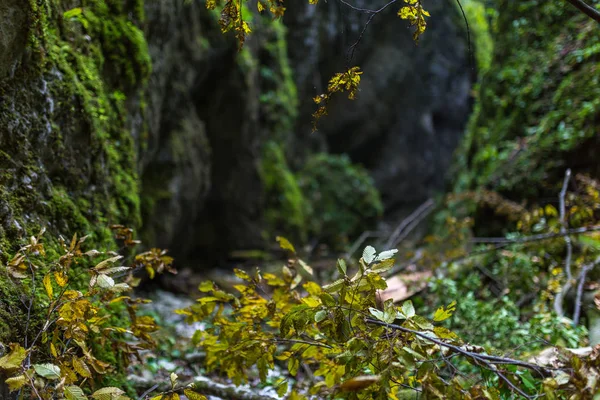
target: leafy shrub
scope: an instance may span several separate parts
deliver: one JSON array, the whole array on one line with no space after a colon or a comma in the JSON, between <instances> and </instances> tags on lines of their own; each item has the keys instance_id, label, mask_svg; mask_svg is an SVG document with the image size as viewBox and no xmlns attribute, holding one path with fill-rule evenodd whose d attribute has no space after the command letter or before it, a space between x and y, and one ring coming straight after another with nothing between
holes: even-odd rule
<instances>
[{"instance_id":1,"label":"leafy shrub","mask_svg":"<svg viewBox=\"0 0 600 400\"><path fill-rule=\"evenodd\" d=\"M591 385L589 390L595 390L597 372L589 374L598 357L597 353L585 360L566 354L560 363L565 368L549 369L543 366L490 354L482 347L469 345L441 323L451 318L457 307L453 300L447 307L440 307L428 318L418 314L410 300L397 307L389 300L377 306L377 291L387 287L382 275L394 265L393 256L396 250L378 253L371 247L366 247L354 276L350 275L344 260L337 261L339 279L323 287L311 281L302 284L301 270L310 271L304 262L296 257L293 246L283 239L280 244L290 252L290 261L283 267L281 277L270 273L235 271L242 283L235 286L240 295L224 292L212 282L201 283L200 291L206 294L189 308L177 312L187 315L189 321L209 321L209 328L196 333L194 341L206 351L206 368L224 373L237 384L246 382L249 370L256 368L263 383L267 382L268 371L278 364L285 364L290 375L287 379L283 377L274 383L280 396L289 392L289 399L304 399L303 390L320 398L353 399L392 399L411 398L414 392L425 398L480 399L510 398L515 395L530 397L543 393L552 398L566 398L572 391L584 390L582 385ZM460 372L465 363L471 364L471 373ZM564 372L573 367L575 372L571 374Z\"/></svg>"},{"instance_id":2,"label":"leafy shrub","mask_svg":"<svg viewBox=\"0 0 600 400\"><path fill-rule=\"evenodd\" d=\"M308 159L304 167L299 173L299 184L310 205L309 220L309 230L312 235L331 245L339 246L346 241L348 237L358 236L383 213L383 207L379 194L372 179L364 168L351 163L350 159L345 155L317 154Z\"/></svg>"},{"instance_id":3,"label":"leafy shrub","mask_svg":"<svg viewBox=\"0 0 600 400\"><path fill-rule=\"evenodd\" d=\"M137 307L144 299L135 299L125 294L140 282L133 275L134 270L145 269L152 275L172 270L170 258L163 251L155 249L136 255L123 266L124 257L115 253L83 248L86 237L75 237L69 242L60 239L60 253L46 252L41 233L29 239L29 243L21 248L0 271L4 284L10 284L21 302L8 303L8 307L25 307L27 317L15 328L23 334L12 337L20 342L10 343L10 351L0 359L0 372L10 391L40 399L66 398L70 400L86 399L86 392L94 399L126 400L124 388L102 387L104 378L119 376L138 354L140 350L152 348L155 344L150 334L158 328L151 317L137 315ZM114 226L117 236L127 248L139 243L132 239L132 230L120 226ZM82 275L87 275L86 287L81 287ZM83 266L90 263L95 266L87 269Z\"/></svg>"}]
</instances>

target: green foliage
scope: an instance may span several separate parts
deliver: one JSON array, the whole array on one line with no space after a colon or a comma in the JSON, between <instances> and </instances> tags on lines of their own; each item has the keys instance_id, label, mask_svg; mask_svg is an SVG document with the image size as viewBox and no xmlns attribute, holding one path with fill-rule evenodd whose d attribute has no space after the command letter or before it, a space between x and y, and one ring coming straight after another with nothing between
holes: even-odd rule
<instances>
[{"instance_id":1,"label":"green foliage","mask_svg":"<svg viewBox=\"0 0 600 400\"><path fill-rule=\"evenodd\" d=\"M490 31L491 29L489 19L494 15L496 11L487 7L485 3L478 0L461 0L460 3L464 12L470 30L472 43L479 76L483 74L491 67L494 48L494 43ZM465 22L459 8L459 17L455 23L459 26L464 26L466 31ZM455 3L457 7L458 9L458 3Z\"/></svg>"},{"instance_id":2,"label":"green foliage","mask_svg":"<svg viewBox=\"0 0 600 400\"><path fill-rule=\"evenodd\" d=\"M298 184L297 178L288 166L283 149L274 140L265 144L261 161L261 177L267 202L265 206L265 217L270 233L277 233L287 235L292 235L302 242L306 240L307 230L307 204Z\"/></svg>"},{"instance_id":3,"label":"green foliage","mask_svg":"<svg viewBox=\"0 0 600 400\"><path fill-rule=\"evenodd\" d=\"M563 320L548 312L538 313L522 312L519 306L507 295L501 296L491 291L488 286L483 283L479 274L471 273L458 279L437 279L430 282L431 298L451 298L460 299L457 306L456 317L452 319L448 327L457 333L468 342L477 343L489 350L506 349L514 349L517 356L530 354L550 345L554 345L572 348L581 347L585 342L587 331L582 325L574 329L568 320ZM514 266L515 271L520 267Z\"/></svg>"},{"instance_id":4,"label":"green foliage","mask_svg":"<svg viewBox=\"0 0 600 400\"><path fill-rule=\"evenodd\" d=\"M548 194L548 188L543 182L559 182L569 159L578 159L578 164L583 166L589 158L589 172L598 173L585 147L593 146L597 122L599 97L597 44L600 38L597 24L567 2L551 2L537 1L517 2L498 0L490 3L495 8L492 30L494 53L491 66L481 78L476 94L476 105L462 146L457 153L456 191L471 190L483 188L492 189L505 193L519 193L521 197L534 199Z\"/></svg>"},{"instance_id":5,"label":"green foliage","mask_svg":"<svg viewBox=\"0 0 600 400\"><path fill-rule=\"evenodd\" d=\"M289 398L304 399L300 392L307 392L320 398L351 399L406 399L411 390L429 398L482 399L500 399L515 395L530 396L552 392L555 398L566 398L572 390L586 384L596 385L593 380L584 382L560 370L545 370L546 378L533 374L545 367L488 354L484 348L467 344L452 331L441 324L455 319L454 313L461 311L461 300L439 308L431 319L420 315L410 300L397 307L389 300L377 306L377 292L387 287L383 274L393 267L395 250L379 253L367 246L353 277L341 266L339 279L322 287L311 280L304 283L298 269L304 262L293 256L279 276L271 273L235 271L241 283L235 286L237 296L223 291L212 282L203 282L198 289L205 294L190 308L178 311L192 321L209 321L209 328L195 333L194 341L206 351L206 368L223 373L237 384L246 383L249 370L257 369L262 383L267 382L268 371L279 365L286 365L292 389ZM595 356L585 361L574 356L566 362L583 374L596 360ZM278 381L279 395L285 395L288 386ZM293 247L283 239L280 243L294 256ZM545 326L538 326L531 331L544 332ZM468 372L456 374L457 368ZM501 318L499 322L503 323L510 319Z\"/></svg>"},{"instance_id":6,"label":"green foliage","mask_svg":"<svg viewBox=\"0 0 600 400\"><path fill-rule=\"evenodd\" d=\"M7 339L12 340L8 354L0 358L0 373L9 390L40 399L62 398L84 400L87 392L93 398L128 399L123 390L109 387L97 389L105 377L121 376L140 350L153 348L155 343L151 335L157 328L152 318L138 315L137 307L146 300L125 295L140 282L132 274L143 267L153 275L167 270L173 272L170 266L173 260L157 249L137 255L130 260L130 266L123 265L124 257L111 252L83 249L86 237L75 237L69 242L59 239L61 250L59 254L47 253L42 238L43 230L25 245L4 265L0 266L0 276L11 283L14 297L0 307L20 308L21 321L12 321L17 330ZM138 242L132 239L132 230L117 225L113 230L126 247L135 246ZM85 288L78 284L81 275L87 275ZM82 266L90 263L95 266L87 269Z\"/></svg>"},{"instance_id":7,"label":"green foliage","mask_svg":"<svg viewBox=\"0 0 600 400\"><path fill-rule=\"evenodd\" d=\"M365 169L357 165L352 164L347 156L319 154L311 157L307 160L303 168L298 174L300 187L311 207L309 215L309 229L311 234L324 242L338 247L350 237L358 236L382 214L383 208L380 198L373 181Z\"/></svg>"}]
</instances>

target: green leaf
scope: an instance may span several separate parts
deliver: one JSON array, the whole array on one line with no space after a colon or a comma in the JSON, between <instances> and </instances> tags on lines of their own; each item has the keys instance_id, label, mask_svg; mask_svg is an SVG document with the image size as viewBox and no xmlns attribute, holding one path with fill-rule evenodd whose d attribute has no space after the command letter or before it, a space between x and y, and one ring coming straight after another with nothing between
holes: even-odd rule
<instances>
[{"instance_id":1,"label":"green leaf","mask_svg":"<svg viewBox=\"0 0 600 400\"><path fill-rule=\"evenodd\" d=\"M296 376L300 363L299 360L293 357L288 360L288 369L289 373L293 376Z\"/></svg>"},{"instance_id":2,"label":"green leaf","mask_svg":"<svg viewBox=\"0 0 600 400\"><path fill-rule=\"evenodd\" d=\"M445 308L442 306L437 309L434 315L433 320L436 322L440 322L450 318L455 311L456 309L456 301L453 301Z\"/></svg>"},{"instance_id":3,"label":"green leaf","mask_svg":"<svg viewBox=\"0 0 600 400\"><path fill-rule=\"evenodd\" d=\"M44 364L34 364L33 367L36 373L42 377L47 379L54 380L60 379L61 375L60 374L60 368L53 364L48 363Z\"/></svg>"},{"instance_id":4,"label":"green leaf","mask_svg":"<svg viewBox=\"0 0 600 400\"><path fill-rule=\"evenodd\" d=\"M404 302L402 306L402 312L406 318L410 318L414 316L415 315L415 311L412 301L408 300Z\"/></svg>"},{"instance_id":5,"label":"green leaf","mask_svg":"<svg viewBox=\"0 0 600 400\"><path fill-rule=\"evenodd\" d=\"M22 347L17 344L11 344L11 351L6 355L0 358L0 370L9 372L16 369L20 368L27 355L27 351Z\"/></svg>"},{"instance_id":6,"label":"green leaf","mask_svg":"<svg viewBox=\"0 0 600 400\"><path fill-rule=\"evenodd\" d=\"M375 260L376 261L382 261L390 259L399 251L397 249L393 249L391 250L384 251L379 254Z\"/></svg>"},{"instance_id":7,"label":"green leaf","mask_svg":"<svg viewBox=\"0 0 600 400\"><path fill-rule=\"evenodd\" d=\"M337 264L338 272L339 270L340 274L345 276L347 272L347 267L346 262L342 259L338 259Z\"/></svg>"},{"instance_id":8,"label":"green leaf","mask_svg":"<svg viewBox=\"0 0 600 400\"><path fill-rule=\"evenodd\" d=\"M328 314L327 311L323 310L319 310L315 315L314 320L318 323L326 319Z\"/></svg>"},{"instance_id":9,"label":"green leaf","mask_svg":"<svg viewBox=\"0 0 600 400\"><path fill-rule=\"evenodd\" d=\"M300 259L298 259L298 262L300 265L308 274L313 275L313 268L311 267L302 260Z\"/></svg>"},{"instance_id":10,"label":"green leaf","mask_svg":"<svg viewBox=\"0 0 600 400\"><path fill-rule=\"evenodd\" d=\"M385 313L382 311L372 307L369 307L369 312L377 319L381 321L386 322Z\"/></svg>"},{"instance_id":11,"label":"green leaf","mask_svg":"<svg viewBox=\"0 0 600 400\"><path fill-rule=\"evenodd\" d=\"M387 259L380 262L378 262L371 267L371 271L375 272L380 273L384 272L392 268L395 262L394 259L389 258L391 259Z\"/></svg>"},{"instance_id":12,"label":"green leaf","mask_svg":"<svg viewBox=\"0 0 600 400\"><path fill-rule=\"evenodd\" d=\"M335 293L339 291L344 285L345 281L343 278L335 281L328 285L323 286L323 290L329 293Z\"/></svg>"},{"instance_id":13,"label":"green leaf","mask_svg":"<svg viewBox=\"0 0 600 400\"><path fill-rule=\"evenodd\" d=\"M287 392L288 388L288 383L286 379L282 379L281 382L278 383L276 387L276 389L278 396L283 398Z\"/></svg>"},{"instance_id":14,"label":"green leaf","mask_svg":"<svg viewBox=\"0 0 600 400\"><path fill-rule=\"evenodd\" d=\"M371 246L367 246L364 250L362 256L362 258L366 264L369 264L375 260L376 250Z\"/></svg>"},{"instance_id":15,"label":"green leaf","mask_svg":"<svg viewBox=\"0 0 600 400\"><path fill-rule=\"evenodd\" d=\"M325 293L321 293L320 298L323 304L328 307L332 307L336 305L337 304L334 298L328 293L324 292Z\"/></svg>"},{"instance_id":16,"label":"green leaf","mask_svg":"<svg viewBox=\"0 0 600 400\"><path fill-rule=\"evenodd\" d=\"M64 12L63 14L63 18L65 19L69 19L80 15L83 13L83 9L81 7L77 7Z\"/></svg>"},{"instance_id":17,"label":"green leaf","mask_svg":"<svg viewBox=\"0 0 600 400\"><path fill-rule=\"evenodd\" d=\"M87 396L86 396L81 388L77 386L73 385L69 386L66 386L64 390L64 394L66 399L69 400L87 400Z\"/></svg>"},{"instance_id":18,"label":"green leaf","mask_svg":"<svg viewBox=\"0 0 600 400\"><path fill-rule=\"evenodd\" d=\"M119 388L113 387L106 387L98 390L91 395L91 397L97 400L116 400L120 398L125 392Z\"/></svg>"}]
</instances>

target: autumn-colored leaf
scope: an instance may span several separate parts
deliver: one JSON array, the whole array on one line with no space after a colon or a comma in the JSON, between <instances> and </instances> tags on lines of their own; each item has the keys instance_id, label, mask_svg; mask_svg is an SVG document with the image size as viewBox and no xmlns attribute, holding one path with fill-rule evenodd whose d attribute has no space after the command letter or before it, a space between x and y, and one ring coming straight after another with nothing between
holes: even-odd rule
<instances>
[{"instance_id":1,"label":"autumn-colored leaf","mask_svg":"<svg viewBox=\"0 0 600 400\"><path fill-rule=\"evenodd\" d=\"M372 376L362 375L364 376L358 376L345 381L340 385L340 389L345 392L354 392L362 390L372 385L380 380L380 377L376 375Z\"/></svg>"},{"instance_id":2,"label":"autumn-colored leaf","mask_svg":"<svg viewBox=\"0 0 600 400\"><path fill-rule=\"evenodd\" d=\"M23 374L16 376L6 379L5 382L9 389L9 391L13 392L18 390L22 388L26 383L27 381L27 377Z\"/></svg>"},{"instance_id":3,"label":"autumn-colored leaf","mask_svg":"<svg viewBox=\"0 0 600 400\"><path fill-rule=\"evenodd\" d=\"M10 372L19 368L20 368L27 355L27 352L24 348L17 344L11 344L8 354L0 358L0 371Z\"/></svg>"}]
</instances>

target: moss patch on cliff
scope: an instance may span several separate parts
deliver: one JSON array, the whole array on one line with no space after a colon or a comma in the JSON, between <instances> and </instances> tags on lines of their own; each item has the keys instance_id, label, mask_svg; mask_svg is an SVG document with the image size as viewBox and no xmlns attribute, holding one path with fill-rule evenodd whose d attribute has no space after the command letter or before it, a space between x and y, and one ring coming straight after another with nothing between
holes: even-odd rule
<instances>
[{"instance_id":1,"label":"moss patch on cliff","mask_svg":"<svg viewBox=\"0 0 600 400\"><path fill-rule=\"evenodd\" d=\"M46 249L50 257L58 256L58 234L68 239L74 234L89 235L87 246L101 250L113 250L117 247L108 226L112 224L123 224L133 227L140 226L140 206L137 172L136 144L129 115L136 115L142 111L144 90L151 68L147 45L141 27L143 20L143 1L97 0L64 1L50 0L36 1L22 1L17 6L27 14L27 46L12 76L0 78L0 218L0 262L10 259L25 237L38 232L42 225L48 229ZM19 342L25 335L26 311L13 282L0 273L0 342ZM30 332L35 332L43 320L42 300L37 299L31 313ZM74 273L72 285L86 285L87 274ZM106 359L110 358L111 351L107 348Z\"/></svg>"},{"instance_id":2,"label":"moss patch on cliff","mask_svg":"<svg viewBox=\"0 0 600 400\"><path fill-rule=\"evenodd\" d=\"M122 223L138 227L140 223L136 157L136 146L127 115L140 110L144 87L152 68L146 42L140 26L143 20L143 1L89 0L66 2L47 0L24 2L19 6L28 13L28 46L14 77L0 80L0 128L2 132L0 166L5 173L0 178L0 203L5 210L2 228L2 251L10 253L17 239L44 225L67 236L75 233L95 235L101 244L107 244L105 227L108 223Z\"/></svg>"},{"instance_id":3,"label":"moss patch on cliff","mask_svg":"<svg viewBox=\"0 0 600 400\"><path fill-rule=\"evenodd\" d=\"M485 73L476 92L476 106L458 157L455 190L460 191L482 188L497 190L509 196L532 199L556 193L565 169L571 167L578 171L598 173L597 162L585 151L597 133L597 125L600 115L599 48L600 33L596 23L565 2L544 2L540 1L516 2L498 0L493 3L498 12L493 24L494 56L491 66Z\"/></svg>"},{"instance_id":4,"label":"moss patch on cliff","mask_svg":"<svg viewBox=\"0 0 600 400\"><path fill-rule=\"evenodd\" d=\"M299 187L296 175L290 170L282 147L273 141L269 141L264 148L261 166L261 176L264 187L266 199L265 217L270 237L273 233L287 236L292 240L302 243L306 241L307 229L307 203Z\"/></svg>"}]
</instances>

